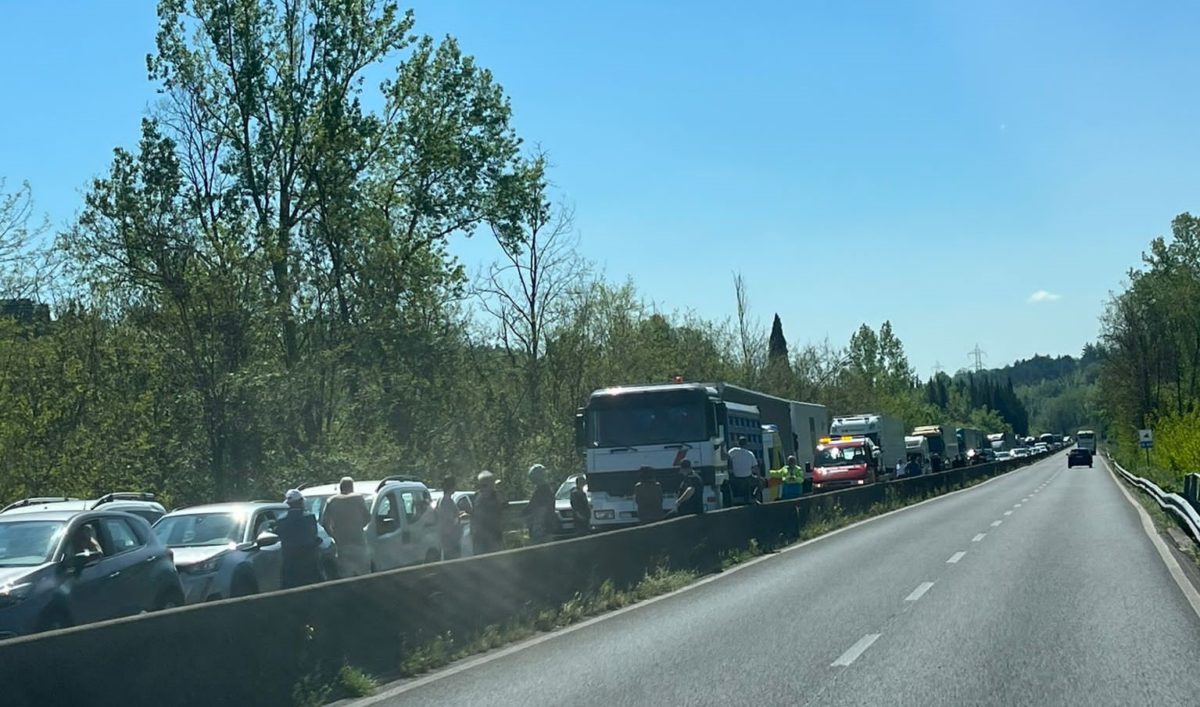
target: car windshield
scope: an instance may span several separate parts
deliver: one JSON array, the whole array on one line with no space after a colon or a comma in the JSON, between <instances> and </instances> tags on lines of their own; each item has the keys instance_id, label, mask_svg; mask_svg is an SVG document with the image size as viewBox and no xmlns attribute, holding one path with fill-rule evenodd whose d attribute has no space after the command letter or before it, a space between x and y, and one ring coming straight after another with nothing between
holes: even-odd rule
<instances>
[{"instance_id":1,"label":"car windshield","mask_svg":"<svg viewBox=\"0 0 1200 707\"><path fill-rule=\"evenodd\" d=\"M153 528L156 535L163 543L170 547L203 546L216 546L239 542L243 539L246 515L227 512L207 513L183 514L163 517Z\"/></svg>"},{"instance_id":2,"label":"car windshield","mask_svg":"<svg viewBox=\"0 0 1200 707\"><path fill-rule=\"evenodd\" d=\"M304 501L306 510L314 515L316 519L320 520L324 510L330 498L337 494L319 495L306 495ZM362 494L368 507L371 507L375 494Z\"/></svg>"},{"instance_id":3,"label":"car windshield","mask_svg":"<svg viewBox=\"0 0 1200 707\"><path fill-rule=\"evenodd\" d=\"M816 466L835 466L862 463L866 461L866 455L862 446L852 447L825 447L818 451L816 459Z\"/></svg>"},{"instance_id":4,"label":"car windshield","mask_svg":"<svg viewBox=\"0 0 1200 707\"><path fill-rule=\"evenodd\" d=\"M13 521L0 524L0 567L27 566L34 566L50 561L66 524L62 521Z\"/></svg>"},{"instance_id":5,"label":"car windshield","mask_svg":"<svg viewBox=\"0 0 1200 707\"><path fill-rule=\"evenodd\" d=\"M571 492L575 487L577 485L573 476L563 482L558 489L555 495L556 500L569 500Z\"/></svg>"}]
</instances>

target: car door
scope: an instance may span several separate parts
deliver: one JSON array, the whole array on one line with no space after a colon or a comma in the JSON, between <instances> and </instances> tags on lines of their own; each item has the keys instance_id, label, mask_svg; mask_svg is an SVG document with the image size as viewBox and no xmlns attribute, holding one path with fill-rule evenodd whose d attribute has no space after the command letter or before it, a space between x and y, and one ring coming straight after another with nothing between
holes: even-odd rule
<instances>
[{"instance_id":1,"label":"car door","mask_svg":"<svg viewBox=\"0 0 1200 707\"><path fill-rule=\"evenodd\" d=\"M378 571L395 568L405 564L404 521L400 503L393 489L378 494L373 505L370 531L368 535L374 569Z\"/></svg>"},{"instance_id":2,"label":"car door","mask_svg":"<svg viewBox=\"0 0 1200 707\"><path fill-rule=\"evenodd\" d=\"M66 581L68 610L74 623L78 624L94 622L123 615L122 607L129 605L124 599L118 582L120 575L119 567L120 559L109 555L103 546L103 535L98 517L74 526L71 532L72 540L68 541L66 559L71 577ZM90 533L99 541L101 550L96 560L85 566L77 568L73 565L73 556L84 549L84 542L76 540L86 533Z\"/></svg>"},{"instance_id":3,"label":"car door","mask_svg":"<svg viewBox=\"0 0 1200 707\"><path fill-rule=\"evenodd\" d=\"M431 497L426 489L405 489L399 492L404 512L408 532L404 534L404 544L405 564L419 564L425 562L434 554L440 555L440 544L438 540L435 514L431 510Z\"/></svg>"},{"instance_id":4,"label":"car door","mask_svg":"<svg viewBox=\"0 0 1200 707\"><path fill-rule=\"evenodd\" d=\"M260 592L273 591L281 588L282 578L282 552L280 542L269 546L248 550L248 560L253 567L257 585ZM276 523L286 511L279 509L264 508L255 512L248 523L246 541L253 542L264 532L274 532Z\"/></svg>"},{"instance_id":5,"label":"car door","mask_svg":"<svg viewBox=\"0 0 1200 707\"><path fill-rule=\"evenodd\" d=\"M113 516L101 518L99 522L106 554L112 563L113 584L119 595L121 616L157 609L159 587L154 586L153 579L154 563L159 557L147 547L146 542L132 526L131 519Z\"/></svg>"}]
</instances>

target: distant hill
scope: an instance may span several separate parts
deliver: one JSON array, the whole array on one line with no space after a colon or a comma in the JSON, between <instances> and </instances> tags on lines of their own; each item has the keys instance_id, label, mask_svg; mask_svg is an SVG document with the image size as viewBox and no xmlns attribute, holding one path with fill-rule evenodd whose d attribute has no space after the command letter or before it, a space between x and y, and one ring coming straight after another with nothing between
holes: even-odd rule
<instances>
[{"instance_id":1,"label":"distant hill","mask_svg":"<svg viewBox=\"0 0 1200 707\"><path fill-rule=\"evenodd\" d=\"M1011 380L1014 390L1028 412L1030 432L1035 434L1043 432L1073 435L1078 429L1096 426L1095 401L1095 389L1101 353L1095 346L1088 344L1079 357L1067 355L1055 356L1037 355L987 372L1000 380Z\"/></svg>"}]
</instances>

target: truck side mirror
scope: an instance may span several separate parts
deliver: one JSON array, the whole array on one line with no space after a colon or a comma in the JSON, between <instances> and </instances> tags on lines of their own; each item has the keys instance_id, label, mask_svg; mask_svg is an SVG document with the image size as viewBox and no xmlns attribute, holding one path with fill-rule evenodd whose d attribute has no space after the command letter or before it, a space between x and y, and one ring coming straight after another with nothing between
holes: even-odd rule
<instances>
[{"instance_id":1,"label":"truck side mirror","mask_svg":"<svg viewBox=\"0 0 1200 707\"><path fill-rule=\"evenodd\" d=\"M575 445L578 450L584 450L589 446L587 442L587 432L586 417L584 408L578 408L575 417Z\"/></svg>"}]
</instances>

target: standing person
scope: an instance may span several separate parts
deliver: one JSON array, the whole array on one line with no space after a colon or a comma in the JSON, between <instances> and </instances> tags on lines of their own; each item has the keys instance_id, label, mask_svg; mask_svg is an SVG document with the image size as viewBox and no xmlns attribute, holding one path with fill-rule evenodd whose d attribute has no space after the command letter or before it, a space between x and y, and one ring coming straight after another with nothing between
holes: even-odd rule
<instances>
[{"instance_id":1,"label":"standing person","mask_svg":"<svg viewBox=\"0 0 1200 707\"><path fill-rule=\"evenodd\" d=\"M806 476L806 472L804 468L799 466L795 455L789 455L782 470L782 486L780 496L781 499L788 498L794 498L803 494Z\"/></svg>"},{"instance_id":2,"label":"standing person","mask_svg":"<svg viewBox=\"0 0 1200 707\"><path fill-rule=\"evenodd\" d=\"M680 471L682 476L676 502L676 511L678 515L702 514L704 510L703 498L704 492L704 486L703 481L693 468L690 460L683 460L680 465Z\"/></svg>"},{"instance_id":3,"label":"standing person","mask_svg":"<svg viewBox=\"0 0 1200 707\"><path fill-rule=\"evenodd\" d=\"M641 523L651 523L662 519L664 515L663 502L663 490L661 485L655 477L654 468L647 466L642 466L639 471L640 479L635 486L634 495L638 517Z\"/></svg>"},{"instance_id":4,"label":"standing person","mask_svg":"<svg viewBox=\"0 0 1200 707\"><path fill-rule=\"evenodd\" d=\"M366 544L365 528L369 524L370 514L364 497L354 492L354 480L348 476L342 478L339 484L340 493L331 497L327 502L321 518L321 524L337 544L338 557L337 561L339 577L344 578L364 575L370 572L370 561Z\"/></svg>"},{"instance_id":5,"label":"standing person","mask_svg":"<svg viewBox=\"0 0 1200 707\"><path fill-rule=\"evenodd\" d=\"M281 585L283 589L302 586L320 581L320 574L318 550L320 543L315 517L304 509L304 497L298 489L291 489L284 495L288 510L284 517L276 522L275 531L280 540L282 564L281 577Z\"/></svg>"},{"instance_id":6,"label":"standing person","mask_svg":"<svg viewBox=\"0 0 1200 707\"><path fill-rule=\"evenodd\" d=\"M895 478L902 478L905 474L907 465L904 459L901 458L897 460L895 467Z\"/></svg>"},{"instance_id":7,"label":"standing person","mask_svg":"<svg viewBox=\"0 0 1200 707\"><path fill-rule=\"evenodd\" d=\"M442 480L442 497L435 510L436 521L443 560L458 559L462 554L462 529L460 523L460 519L466 516L458 507L453 497L457 489L455 480L448 476Z\"/></svg>"},{"instance_id":8,"label":"standing person","mask_svg":"<svg viewBox=\"0 0 1200 707\"><path fill-rule=\"evenodd\" d=\"M486 470L477 475L477 488L471 520L472 541L477 555L495 552L503 549L503 531L502 520L503 504L497 492L495 474Z\"/></svg>"},{"instance_id":9,"label":"standing person","mask_svg":"<svg viewBox=\"0 0 1200 707\"><path fill-rule=\"evenodd\" d=\"M529 478L534 487L532 494L525 509L525 513L531 542L538 543L548 541L557 522L555 512L555 491L548 481L545 467L540 464L534 464L528 471Z\"/></svg>"},{"instance_id":10,"label":"standing person","mask_svg":"<svg viewBox=\"0 0 1200 707\"><path fill-rule=\"evenodd\" d=\"M738 437L736 445L727 452L727 457L729 461L731 490L734 497L744 499L747 504L751 501L758 462L754 452L745 448L746 442L746 437Z\"/></svg>"},{"instance_id":11,"label":"standing person","mask_svg":"<svg viewBox=\"0 0 1200 707\"><path fill-rule=\"evenodd\" d=\"M576 486L570 493L570 503L572 510L574 529L575 535L585 535L589 533L591 528L591 506L585 488L587 480L585 475L579 475L576 479Z\"/></svg>"},{"instance_id":12,"label":"standing person","mask_svg":"<svg viewBox=\"0 0 1200 707\"><path fill-rule=\"evenodd\" d=\"M920 462L915 457L910 459L906 467L905 476L909 476L909 477L921 475L923 472Z\"/></svg>"}]
</instances>

